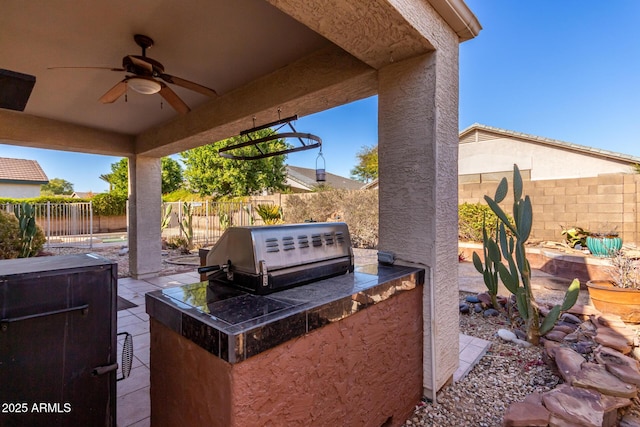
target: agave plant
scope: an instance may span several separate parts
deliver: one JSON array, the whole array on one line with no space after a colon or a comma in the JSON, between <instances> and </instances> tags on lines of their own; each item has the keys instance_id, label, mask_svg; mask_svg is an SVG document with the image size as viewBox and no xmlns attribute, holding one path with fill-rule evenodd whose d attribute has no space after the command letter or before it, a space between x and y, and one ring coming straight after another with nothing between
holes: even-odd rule
<instances>
[{"instance_id":1,"label":"agave plant","mask_svg":"<svg viewBox=\"0 0 640 427\"><path fill-rule=\"evenodd\" d=\"M539 344L539 338L553 328L562 311L566 311L574 305L577 300L579 292L579 282L576 278L568 288L562 304L556 305L552 308L541 324L540 320L539 307L535 299L531 285L531 268L525 252L525 244L531 234L533 215L530 197L522 195L523 183L518 166L514 164L513 179L513 224L499 205L505 198L508 192L508 183L504 177L499 184L494 197L485 196L485 200L498 219L499 224L495 237L488 234L485 227L483 233L484 240L483 244L484 264L478 255L474 253L473 262L476 269L482 274L495 306L499 278L509 292L515 295L519 313L525 322L528 341L535 345Z\"/></svg>"}]
</instances>

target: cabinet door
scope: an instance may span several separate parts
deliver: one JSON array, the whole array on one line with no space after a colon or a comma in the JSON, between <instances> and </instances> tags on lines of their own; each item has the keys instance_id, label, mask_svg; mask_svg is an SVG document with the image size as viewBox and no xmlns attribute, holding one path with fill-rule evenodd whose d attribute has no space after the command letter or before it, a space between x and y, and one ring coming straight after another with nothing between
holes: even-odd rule
<instances>
[{"instance_id":1,"label":"cabinet door","mask_svg":"<svg viewBox=\"0 0 640 427\"><path fill-rule=\"evenodd\" d=\"M1 316L0 337L0 425L59 426L115 426L115 370L99 376L93 374L94 368L116 364L116 314L116 282L111 267L106 266L25 275L16 280L0 281Z\"/></svg>"}]
</instances>

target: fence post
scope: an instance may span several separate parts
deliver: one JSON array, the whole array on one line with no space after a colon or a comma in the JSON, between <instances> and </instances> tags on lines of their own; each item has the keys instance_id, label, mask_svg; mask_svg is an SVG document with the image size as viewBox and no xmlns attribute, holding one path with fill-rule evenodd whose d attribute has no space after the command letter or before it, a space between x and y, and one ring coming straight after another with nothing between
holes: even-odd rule
<instances>
[{"instance_id":1,"label":"fence post","mask_svg":"<svg viewBox=\"0 0 640 427\"><path fill-rule=\"evenodd\" d=\"M93 217L92 206L92 202L90 199L89 204L89 225L90 249L92 249L93 237Z\"/></svg>"},{"instance_id":2,"label":"fence post","mask_svg":"<svg viewBox=\"0 0 640 427\"><path fill-rule=\"evenodd\" d=\"M47 201L47 219L46 223L47 239L47 248L49 249L51 245L50 241L51 239L51 205L50 201Z\"/></svg>"}]
</instances>

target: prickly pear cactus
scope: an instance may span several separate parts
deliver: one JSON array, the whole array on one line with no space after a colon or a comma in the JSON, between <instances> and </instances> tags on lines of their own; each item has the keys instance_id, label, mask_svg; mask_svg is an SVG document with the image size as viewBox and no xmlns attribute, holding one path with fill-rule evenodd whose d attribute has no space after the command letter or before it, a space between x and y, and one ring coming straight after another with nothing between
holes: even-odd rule
<instances>
[{"instance_id":1,"label":"prickly pear cactus","mask_svg":"<svg viewBox=\"0 0 640 427\"><path fill-rule=\"evenodd\" d=\"M504 177L499 184L494 197L485 196L485 201L498 218L499 224L497 228L496 236L489 236L485 226L483 247L484 253L484 264L476 253L473 258L475 268L482 274L490 295L495 300L499 278L510 293L515 295L519 312L526 324L528 340L537 346L540 336L552 329L560 314L573 306L577 300L579 289L579 282L576 278L567 290L562 304L554 306L541 325L538 305L533 294L531 286L531 271L529 262L526 257L525 244L531 233L533 216L530 198L522 195L523 183L518 166L514 164L513 181L513 224L499 205L505 198L508 192L508 183Z\"/></svg>"}]
</instances>

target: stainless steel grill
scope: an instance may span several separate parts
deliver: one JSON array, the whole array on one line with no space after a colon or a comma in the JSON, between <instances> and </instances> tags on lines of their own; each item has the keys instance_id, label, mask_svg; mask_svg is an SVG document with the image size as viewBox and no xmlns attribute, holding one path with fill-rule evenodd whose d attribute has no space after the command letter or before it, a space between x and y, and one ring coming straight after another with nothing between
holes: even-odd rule
<instances>
[{"instance_id":1,"label":"stainless steel grill","mask_svg":"<svg viewBox=\"0 0 640 427\"><path fill-rule=\"evenodd\" d=\"M206 257L206 266L200 268L199 273L208 273L209 280L213 285L217 282L232 285L256 294L265 294L329 277L353 271L353 254L349 232L346 223L311 223L253 227L233 227L227 230Z\"/></svg>"}]
</instances>

